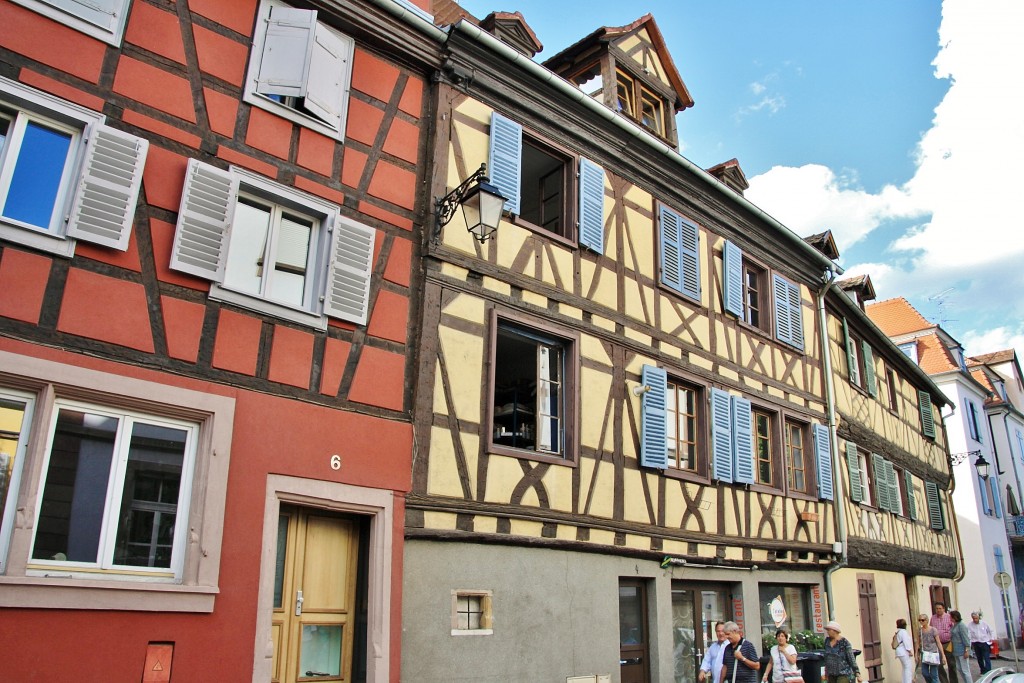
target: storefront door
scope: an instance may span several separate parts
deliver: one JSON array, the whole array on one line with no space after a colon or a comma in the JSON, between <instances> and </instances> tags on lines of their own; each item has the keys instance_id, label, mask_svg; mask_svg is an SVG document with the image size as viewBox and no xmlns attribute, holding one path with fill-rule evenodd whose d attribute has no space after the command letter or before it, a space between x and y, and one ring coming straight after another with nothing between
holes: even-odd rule
<instances>
[{"instance_id":1,"label":"storefront door","mask_svg":"<svg viewBox=\"0 0 1024 683\"><path fill-rule=\"evenodd\" d=\"M296 683L300 681L351 681L358 552L358 525L350 519L323 511L282 506L279 522L272 627L274 645L273 678L274 683Z\"/></svg>"},{"instance_id":2,"label":"storefront door","mask_svg":"<svg viewBox=\"0 0 1024 683\"><path fill-rule=\"evenodd\" d=\"M645 581L633 579L620 579L619 588L620 656L620 679L622 683L649 683L647 608L647 594Z\"/></svg>"},{"instance_id":3,"label":"storefront door","mask_svg":"<svg viewBox=\"0 0 1024 683\"><path fill-rule=\"evenodd\" d=\"M697 680L697 673L706 650L715 640L715 623L729 620L731 613L729 609L729 588L722 584L688 583L674 581L672 590L674 681L678 683L691 683Z\"/></svg>"}]
</instances>

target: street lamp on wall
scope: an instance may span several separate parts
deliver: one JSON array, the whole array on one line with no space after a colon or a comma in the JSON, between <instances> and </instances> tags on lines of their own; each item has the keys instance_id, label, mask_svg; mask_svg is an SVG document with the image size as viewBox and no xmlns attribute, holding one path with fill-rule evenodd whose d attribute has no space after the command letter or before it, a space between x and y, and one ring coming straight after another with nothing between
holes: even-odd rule
<instances>
[{"instance_id":1,"label":"street lamp on wall","mask_svg":"<svg viewBox=\"0 0 1024 683\"><path fill-rule=\"evenodd\" d=\"M503 207L507 199L496 186L492 185L486 173L486 164L481 164L480 168L462 183L446 195L435 200L435 220L433 238L435 242L439 239L441 231L451 220L457 208L461 204L468 231L482 244L496 231L501 218Z\"/></svg>"},{"instance_id":2,"label":"street lamp on wall","mask_svg":"<svg viewBox=\"0 0 1024 683\"><path fill-rule=\"evenodd\" d=\"M974 466L979 476L984 480L988 479L990 471L990 465L983 455L979 453L978 457L974 464Z\"/></svg>"}]
</instances>

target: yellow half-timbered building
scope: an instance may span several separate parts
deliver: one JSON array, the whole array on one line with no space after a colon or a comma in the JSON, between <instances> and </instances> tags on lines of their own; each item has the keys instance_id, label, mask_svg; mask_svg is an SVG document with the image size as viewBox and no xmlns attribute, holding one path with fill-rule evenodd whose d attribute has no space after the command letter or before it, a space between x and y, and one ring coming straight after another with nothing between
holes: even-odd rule
<instances>
[{"instance_id":1,"label":"yellow half-timbered building","mask_svg":"<svg viewBox=\"0 0 1024 683\"><path fill-rule=\"evenodd\" d=\"M540 45L519 14L499 14L477 22L464 18L447 29L446 63L435 80L432 197L444 197L481 167L506 200L498 232L481 243L459 216L444 226L437 220L423 242L424 275L414 422L413 488L406 499L402 679L421 681L693 681L717 621L736 620L756 645L779 625L821 633L828 618L827 589L836 569L850 565L841 530L856 527L851 505L837 504L838 449L828 390L831 379L823 337L825 300L839 270L831 256L802 239L742 197L747 183L735 159L705 171L678 154L674 115L694 104L650 14L625 27L603 27L540 65L531 58ZM914 466L924 511L926 480L942 484L940 455L929 470ZM937 553L943 541L922 535L920 543ZM908 443L903 452L931 457L933 452Z\"/></svg>"}]
</instances>

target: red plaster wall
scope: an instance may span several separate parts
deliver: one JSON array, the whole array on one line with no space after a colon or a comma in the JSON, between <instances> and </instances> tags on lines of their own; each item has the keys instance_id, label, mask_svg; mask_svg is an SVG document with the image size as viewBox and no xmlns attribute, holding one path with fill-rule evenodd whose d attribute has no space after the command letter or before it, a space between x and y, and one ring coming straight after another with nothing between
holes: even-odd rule
<instances>
[{"instance_id":1,"label":"red plaster wall","mask_svg":"<svg viewBox=\"0 0 1024 683\"><path fill-rule=\"evenodd\" d=\"M57 327L59 331L99 340L147 352L154 352L154 347L145 293L142 285L78 269L72 268L68 275L64 298L62 302Z\"/></svg>"},{"instance_id":2,"label":"red plaster wall","mask_svg":"<svg viewBox=\"0 0 1024 683\"><path fill-rule=\"evenodd\" d=\"M47 257L41 256L11 248L5 248L0 256L0 292L4 293L0 298L0 315L31 323L39 322L44 293L50 273L52 260Z\"/></svg>"}]
</instances>

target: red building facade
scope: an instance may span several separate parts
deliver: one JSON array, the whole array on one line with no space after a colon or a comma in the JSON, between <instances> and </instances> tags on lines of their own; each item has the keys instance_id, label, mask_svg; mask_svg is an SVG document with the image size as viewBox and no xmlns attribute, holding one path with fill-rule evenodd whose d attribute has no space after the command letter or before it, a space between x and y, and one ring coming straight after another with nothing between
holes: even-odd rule
<instances>
[{"instance_id":1,"label":"red building facade","mask_svg":"<svg viewBox=\"0 0 1024 683\"><path fill-rule=\"evenodd\" d=\"M418 309L418 226L424 224L429 74L437 67L438 43L416 5L388 0L286 4L277 0L102 0L87 6L69 0L0 0L0 407L0 625L7 654L0 659L2 680L153 681L399 680L403 499L411 484L413 357L410 312Z\"/></svg>"}]
</instances>

